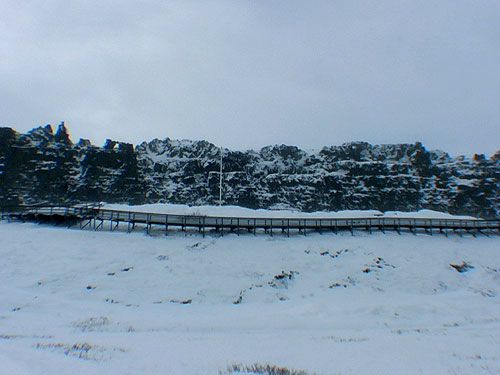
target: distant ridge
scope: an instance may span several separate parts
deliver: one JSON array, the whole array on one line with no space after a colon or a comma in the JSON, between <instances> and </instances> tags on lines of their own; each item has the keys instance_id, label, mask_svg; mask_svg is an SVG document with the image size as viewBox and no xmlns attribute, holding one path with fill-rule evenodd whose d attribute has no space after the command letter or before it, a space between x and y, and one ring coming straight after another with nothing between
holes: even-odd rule
<instances>
[{"instance_id":1,"label":"distant ridge","mask_svg":"<svg viewBox=\"0 0 500 375\"><path fill-rule=\"evenodd\" d=\"M495 218L499 216L500 202L500 151L489 158L483 155L451 157L445 152L427 150L421 143L374 145L364 142L352 142L337 146L325 147L318 152L308 153L294 146L278 145L265 147L258 151L223 151L223 203L252 208L290 208L305 211L364 209L411 211L422 209L429 209L456 214ZM32 129L24 135L10 128L0 128L0 198L3 205L40 202L69 203L96 201L139 204L164 202L194 205L217 204L219 197L219 170L220 148L206 141L156 139L136 146L108 139L103 147L94 146L86 139L72 144L65 123L60 123L55 134L51 125Z\"/></svg>"}]
</instances>

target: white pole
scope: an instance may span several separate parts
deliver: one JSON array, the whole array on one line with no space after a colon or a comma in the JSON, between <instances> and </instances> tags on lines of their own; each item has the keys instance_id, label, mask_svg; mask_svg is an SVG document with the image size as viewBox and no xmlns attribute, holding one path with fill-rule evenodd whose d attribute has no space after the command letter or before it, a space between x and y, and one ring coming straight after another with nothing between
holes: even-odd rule
<instances>
[{"instance_id":1,"label":"white pole","mask_svg":"<svg viewBox=\"0 0 500 375\"><path fill-rule=\"evenodd\" d=\"M219 199L219 206L223 205L222 204L222 181L223 163L222 165L223 159L223 150L221 146L220 148L220 174Z\"/></svg>"}]
</instances>

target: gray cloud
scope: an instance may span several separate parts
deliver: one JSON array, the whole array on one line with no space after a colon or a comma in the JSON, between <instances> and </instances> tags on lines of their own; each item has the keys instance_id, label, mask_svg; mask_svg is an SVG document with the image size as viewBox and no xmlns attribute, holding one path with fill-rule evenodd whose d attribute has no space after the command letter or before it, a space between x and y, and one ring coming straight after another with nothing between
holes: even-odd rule
<instances>
[{"instance_id":1,"label":"gray cloud","mask_svg":"<svg viewBox=\"0 0 500 375\"><path fill-rule=\"evenodd\" d=\"M454 154L479 152L492 153L500 148L499 120L500 116L500 2L492 0L470 1L302 1L229 0L125 1L25 1L3 0L0 5L0 124L24 131L36 125L66 121L73 138L86 137L99 144L107 137L135 143L157 137L204 139L232 148L256 148L275 143L296 144L306 149L355 140L383 143L423 141L428 148L442 148Z\"/></svg>"}]
</instances>

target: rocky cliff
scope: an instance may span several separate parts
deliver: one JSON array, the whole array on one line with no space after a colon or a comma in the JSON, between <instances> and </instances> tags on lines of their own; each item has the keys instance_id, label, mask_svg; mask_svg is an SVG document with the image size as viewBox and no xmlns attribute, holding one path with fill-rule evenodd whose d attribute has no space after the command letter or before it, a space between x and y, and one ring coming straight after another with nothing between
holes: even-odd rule
<instances>
[{"instance_id":1,"label":"rocky cliff","mask_svg":"<svg viewBox=\"0 0 500 375\"><path fill-rule=\"evenodd\" d=\"M468 214L498 218L500 206L500 151L490 158L480 155L469 158L462 156L454 158L443 152L427 150L422 144L371 145L362 141L337 146L325 147L318 152L309 153L292 146L267 146L258 151L240 152L223 149L223 203L254 208L295 208L305 211L359 209L398 210L407 211L425 208L460 214ZM219 196L219 171L220 149L207 141L156 139L136 146L108 140L103 147L96 147L84 139L73 145L65 126L61 123L55 133L50 125L33 129L26 134L21 134L9 128L0 128L0 198L3 205L40 202L67 203L97 201L118 202L135 204L165 202L199 205L217 203Z\"/></svg>"}]
</instances>

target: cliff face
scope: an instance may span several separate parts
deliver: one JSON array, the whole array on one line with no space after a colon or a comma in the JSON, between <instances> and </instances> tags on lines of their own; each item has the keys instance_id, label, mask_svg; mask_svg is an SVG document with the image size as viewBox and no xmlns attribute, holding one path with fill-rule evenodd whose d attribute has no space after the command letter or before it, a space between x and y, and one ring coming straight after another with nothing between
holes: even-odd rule
<instances>
[{"instance_id":1,"label":"cliff face","mask_svg":"<svg viewBox=\"0 0 500 375\"><path fill-rule=\"evenodd\" d=\"M308 153L292 146L268 146L258 151L235 152L223 150L223 203L256 208L296 208L304 211L358 209L400 210L405 211L426 208L453 213L479 215L485 217L498 217L500 205L500 152L488 159L480 154L471 159L464 157L453 158L443 152L426 150L422 144L372 145L360 141L339 146L326 147L316 153ZM205 141L154 140L137 146L108 140L103 148L93 146L83 139L76 145L71 143L65 126L61 123L55 135L50 126L34 129L26 134L20 134L9 128L0 128L0 197L5 204L42 202L63 203L90 201L120 202L133 204L167 202L196 205L217 203L219 198L219 171L220 149Z\"/></svg>"},{"instance_id":2,"label":"cliff face","mask_svg":"<svg viewBox=\"0 0 500 375\"><path fill-rule=\"evenodd\" d=\"M0 128L0 199L7 204L23 203L27 204L44 202L61 203L102 200L136 202L141 202L144 188L138 178L137 159L132 145L119 143L100 148L91 145L88 141L82 140L74 146L71 142L64 124L60 124L55 135L50 125L34 129L26 134L20 134L9 128Z\"/></svg>"}]
</instances>

